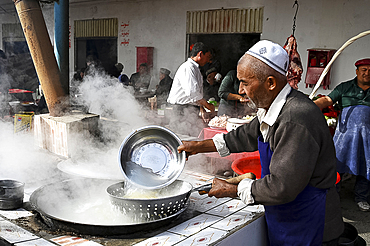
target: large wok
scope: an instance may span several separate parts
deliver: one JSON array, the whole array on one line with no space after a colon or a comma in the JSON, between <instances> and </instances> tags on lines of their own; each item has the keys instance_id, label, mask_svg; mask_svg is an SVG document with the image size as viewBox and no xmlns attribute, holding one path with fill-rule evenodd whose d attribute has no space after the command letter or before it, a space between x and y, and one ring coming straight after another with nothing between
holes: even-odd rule
<instances>
[{"instance_id":1,"label":"large wok","mask_svg":"<svg viewBox=\"0 0 370 246\"><path fill-rule=\"evenodd\" d=\"M89 179L83 178L69 180L48 184L34 191L30 198L30 202L33 208L40 214L44 221L52 230L56 230L60 229L90 235L125 235L140 231L146 231L158 228L169 223L186 209L188 204L174 213L161 217L157 217L148 220L145 216L133 216L116 209L111 203L107 190L108 187L117 183L117 181L111 180ZM188 198L192 190L192 185L183 185L184 189L178 189L178 195ZM189 184L183 181L178 180L175 182L182 182Z\"/></svg>"}]
</instances>

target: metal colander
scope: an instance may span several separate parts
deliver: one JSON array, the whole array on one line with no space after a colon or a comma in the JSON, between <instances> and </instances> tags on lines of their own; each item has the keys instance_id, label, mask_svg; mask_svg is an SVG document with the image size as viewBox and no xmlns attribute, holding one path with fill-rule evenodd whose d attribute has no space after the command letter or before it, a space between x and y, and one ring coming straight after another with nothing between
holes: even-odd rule
<instances>
[{"instance_id":1,"label":"metal colander","mask_svg":"<svg viewBox=\"0 0 370 246\"><path fill-rule=\"evenodd\" d=\"M184 211L187 207L189 201L189 197L192 191L192 185L186 181L177 180L166 187L152 191L159 198L125 198L128 192L129 187L125 187L125 182L120 182L112 185L107 188L111 203L115 209L129 216L137 218L145 218L150 221L153 220L158 220L178 214Z\"/></svg>"}]
</instances>

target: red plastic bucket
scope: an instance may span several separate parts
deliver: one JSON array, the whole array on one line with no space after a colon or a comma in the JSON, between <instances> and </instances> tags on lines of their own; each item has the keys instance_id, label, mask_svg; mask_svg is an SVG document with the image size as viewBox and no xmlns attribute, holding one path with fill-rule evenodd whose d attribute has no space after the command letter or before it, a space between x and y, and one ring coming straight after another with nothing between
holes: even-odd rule
<instances>
[{"instance_id":1,"label":"red plastic bucket","mask_svg":"<svg viewBox=\"0 0 370 246\"><path fill-rule=\"evenodd\" d=\"M234 172L240 175L246 173L251 172L255 174L258 180L259 179L261 178L261 170L260 157L258 156L253 156L251 157L246 157L237 159L233 161L231 167ZM337 171L337 176L336 185L339 181L340 183L341 178L338 172Z\"/></svg>"},{"instance_id":2,"label":"red plastic bucket","mask_svg":"<svg viewBox=\"0 0 370 246\"><path fill-rule=\"evenodd\" d=\"M246 173L251 172L255 174L258 180L259 179L261 178L261 170L260 157L258 156L251 156L253 157L248 157L237 159L234 161L232 163L231 167L234 172L240 175Z\"/></svg>"}]
</instances>

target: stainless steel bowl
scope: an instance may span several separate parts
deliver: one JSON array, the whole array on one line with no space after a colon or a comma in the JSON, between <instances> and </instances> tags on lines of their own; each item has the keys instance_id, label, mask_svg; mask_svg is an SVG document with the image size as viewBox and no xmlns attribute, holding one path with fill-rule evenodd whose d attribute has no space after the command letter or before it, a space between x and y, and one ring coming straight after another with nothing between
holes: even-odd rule
<instances>
[{"instance_id":1,"label":"stainless steel bowl","mask_svg":"<svg viewBox=\"0 0 370 246\"><path fill-rule=\"evenodd\" d=\"M180 175L184 167L186 158L186 152L178 153L177 148L182 142L174 133L166 128L159 126L146 126L136 130L127 136L121 145L119 152L118 159L121 169L126 179L133 184L141 188L148 189L158 189L167 186L176 180Z\"/></svg>"},{"instance_id":2,"label":"stainless steel bowl","mask_svg":"<svg viewBox=\"0 0 370 246\"><path fill-rule=\"evenodd\" d=\"M3 210L7 210L20 208L23 204L24 192L24 183L14 180L0 180L0 209Z\"/></svg>"}]
</instances>

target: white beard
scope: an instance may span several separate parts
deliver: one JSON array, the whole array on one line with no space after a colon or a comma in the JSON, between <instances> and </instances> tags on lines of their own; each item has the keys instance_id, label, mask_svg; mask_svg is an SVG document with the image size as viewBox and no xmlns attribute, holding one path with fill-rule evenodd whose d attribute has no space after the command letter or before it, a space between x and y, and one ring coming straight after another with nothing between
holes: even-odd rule
<instances>
[{"instance_id":1,"label":"white beard","mask_svg":"<svg viewBox=\"0 0 370 246\"><path fill-rule=\"evenodd\" d=\"M251 109L256 110L257 110L257 107L255 103L248 97L249 101L248 100L247 104Z\"/></svg>"}]
</instances>

